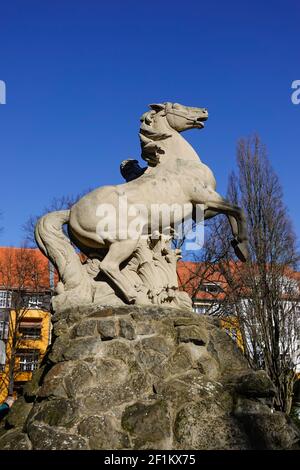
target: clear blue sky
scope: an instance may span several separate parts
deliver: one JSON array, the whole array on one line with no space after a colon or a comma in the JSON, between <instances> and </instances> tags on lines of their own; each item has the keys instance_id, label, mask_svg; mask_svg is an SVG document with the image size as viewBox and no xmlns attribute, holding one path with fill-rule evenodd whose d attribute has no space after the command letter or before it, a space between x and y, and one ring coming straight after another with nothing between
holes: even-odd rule
<instances>
[{"instance_id":1,"label":"clear blue sky","mask_svg":"<svg viewBox=\"0 0 300 470\"><path fill-rule=\"evenodd\" d=\"M122 159L140 156L138 133L140 116L151 102L174 101L193 106L207 107L211 115L204 131L190 131L186 136L198 151L203 161L211 166L217 177L219 192L225 193L228 174L235 164L235 148L237 139L258 131L268 148L271 161L281 180L287 205L299 236L300 232L298 213L300 190L299 132L300 106L293 105L290 98L292 81L300 78L300 5L298 0L273 1L169 0L109 0L42 0L2 0L0 10L0 79L7 83L7 105L0 105L0 145L1 167L0 205L4 230L0 238L0 245L19 244L22 237L21 227L30 214L38 214L55 196L76 193L91 187L120 182L119 164Z\"/></svg>"}]
</instances>

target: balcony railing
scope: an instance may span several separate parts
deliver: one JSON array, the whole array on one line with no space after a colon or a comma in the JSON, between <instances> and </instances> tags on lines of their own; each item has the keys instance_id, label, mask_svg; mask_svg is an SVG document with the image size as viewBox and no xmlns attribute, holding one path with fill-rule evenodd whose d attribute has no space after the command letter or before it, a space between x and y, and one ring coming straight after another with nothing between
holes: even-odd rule
<instances>
[{"instance_id":1,"label":"balcony railing","mask_svg":"<svg viewBox=\"0 0 300 470\"><path fill-rule=\"evenodd\" d=\"M34 361L35 362L20 361L19 365L20 367L20 371L33 371L37 369L38 367L38 362Z\"/></svg>"}]
</instances>

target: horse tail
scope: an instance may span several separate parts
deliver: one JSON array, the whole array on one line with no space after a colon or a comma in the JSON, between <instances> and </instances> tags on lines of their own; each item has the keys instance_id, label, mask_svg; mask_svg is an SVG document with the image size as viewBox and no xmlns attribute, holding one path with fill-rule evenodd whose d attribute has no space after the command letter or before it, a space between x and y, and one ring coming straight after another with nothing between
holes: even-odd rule
<instances>
[{"instance_id":1,"label":"horse tail","mask_svg":"<svg viewBox=\"0 0 300 470\"><path fill-rule=\"evenodd\" d=\"M35 228L35 239L40 249L47 258L49 258L58 271L59 277L65 290L69 290L79 285L83 277L82 266L80 259L71 243L69 238L65 234L63 230L63 225L69 222L70 214L70 210L62 210L48 213L39 219Z\"/></svg>"}]
</instances>

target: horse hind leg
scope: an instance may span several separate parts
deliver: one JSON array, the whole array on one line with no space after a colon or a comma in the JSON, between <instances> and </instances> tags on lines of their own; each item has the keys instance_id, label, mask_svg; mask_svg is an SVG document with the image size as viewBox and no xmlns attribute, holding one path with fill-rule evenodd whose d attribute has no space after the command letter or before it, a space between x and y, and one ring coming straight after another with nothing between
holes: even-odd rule
<instances>
[{"instance_id":1,"label":"horse hind leg","mask_svg":"<svg viewBox=\"0 0 300 470\"><path fill-rule=\"evenodd\" d=\"M130 303L134 303L137 297L137 293L126 277L120 270L120 264L124 261L128 259L133 253L137 246L138 240L126 239L127 240L116 241L111 244L107 253L104 258L100 264L100 269L114 284L122 293L126 300Z\"/></svg>"}]
</instances>

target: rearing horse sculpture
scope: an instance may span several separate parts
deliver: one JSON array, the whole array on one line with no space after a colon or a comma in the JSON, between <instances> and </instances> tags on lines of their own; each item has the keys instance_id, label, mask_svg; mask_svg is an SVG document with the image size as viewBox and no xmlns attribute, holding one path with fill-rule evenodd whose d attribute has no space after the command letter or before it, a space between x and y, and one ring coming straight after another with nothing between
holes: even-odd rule
<instances>
[{"instance_id":1,"label":"rearing horse sculpture","mask_svg":"<svg viewBox=\"0 0 300 470\"><path fill-rule=\"evenodd\" d=\"M138 237L132 238L128 232L124 233L120 227L120 197L125 197L129 207L142 205L147 208L146 214L151 214L151 204L191 204L191 214L198 203L204 206L204 218L208 219L222 213L228 217L233 236L232 244L239 259L245 261L247 257L247 244L246 221L242 210L238 207L230 204L216 192L216 181L210 168L204 164L189 143L181 136L180 132L194 128L203 128L209 114L206 109L186 106L168 103L150 105L150 110L141 117L140 137L143 159L148 162L148 168L135 179L121 185L100 187L84 196L69 210L54 212L45 215L37 223L35 233L38 246L57 268L61 282L58 287L59 293L83 289L86 282L86 274L72 244L63 231L63 225L67 224L69 236L73 243L89 257L102 259L98 264L99 270L116 289L120 291L128 303L138 303L138 294L120 268L122 264L131 258L140 243ZM99 231L98 227L99 219L97 208L104 204L108 204L116 210L111 214L117 221L111 221L116 230L111 232ZM150 226L148 216L144 215L141 220L142 230ZM180 222L174 214L172 225ZM133 217L127 212L128 220ZM165 228L159 225L160 232Z\"/></svg>"}]
</instances>

